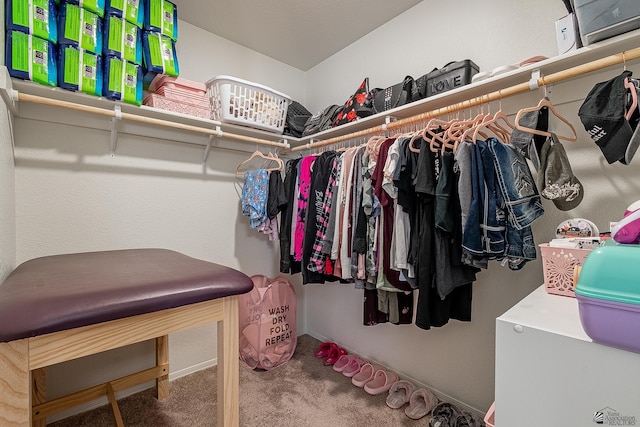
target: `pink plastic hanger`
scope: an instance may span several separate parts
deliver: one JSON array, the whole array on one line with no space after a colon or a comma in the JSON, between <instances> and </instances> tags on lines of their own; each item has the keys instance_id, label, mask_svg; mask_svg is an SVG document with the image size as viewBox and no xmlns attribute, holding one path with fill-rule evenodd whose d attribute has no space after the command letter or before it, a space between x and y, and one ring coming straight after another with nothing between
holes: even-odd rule
<instances>
[{"instance_id":1,"label":"pink plastic hanger","mask_svg":"<svg viewBox=\"0 0 640 427\"><path fill-rule=\"evenodd\" d=\"M521 109L517 114L515 120L515 129L534 134L544 136L551 136L550 132L543 131L526 127L519 124L521 118L526 112L537 111L546 106L557 118L568 126L572 132L572 136L568 136L556 134L557 138L567 141L574 142L577 140L577 134L573 125L565 118L557 112L554 106L548 98L544 96L540 101L537 106Z\"/></svg>"}]
</instances>

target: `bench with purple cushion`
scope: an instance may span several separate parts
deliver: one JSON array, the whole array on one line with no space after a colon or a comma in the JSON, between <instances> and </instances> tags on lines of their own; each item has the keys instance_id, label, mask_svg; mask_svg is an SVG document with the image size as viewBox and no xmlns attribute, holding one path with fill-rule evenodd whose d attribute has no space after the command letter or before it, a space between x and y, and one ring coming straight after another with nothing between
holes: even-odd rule
<instances>
[{"instance_id":1,"label":"bench with purple cushion","mask_svg":"<svg viewBox=\"0 0 640 427\"><path fill-rule=\"evenodd\" d=\"M134 249L46 256L25 262L17 267L0 286L0 426L44 426L48 415L106 395L112 407L117 426L124 425L113 393L144 382L156 379L158 398L168 397L168 334L207 323L218 322L217 416L218 426L237 426L239 422L238 304L237 295L251 291L253 284L249 277L233 269L164 249ZM44 367L150 339L156 341L156 366L151 368L50 401L46 397Z\"/></svg>"}]
</instances>

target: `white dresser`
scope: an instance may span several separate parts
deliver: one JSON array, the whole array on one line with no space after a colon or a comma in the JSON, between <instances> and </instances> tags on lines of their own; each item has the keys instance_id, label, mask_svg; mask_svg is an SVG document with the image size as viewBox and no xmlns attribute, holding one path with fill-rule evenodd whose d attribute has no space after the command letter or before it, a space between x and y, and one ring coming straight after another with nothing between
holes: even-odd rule
<instances>
[{"instance_id":1,"label":"white dresser","mask_svg":"<svg viewBox=\"0 0 640 427\"><path fill-rule=\"evenodd\" d=\"M542 285L496 320L496 370L495 375L496 427L585 427L603 425L640 425L640 354L596 344L584 332L579 319L577 300L569 297L548 295ZM601 423L597 423L594 417L595 412L600 412ZM640 335L640 323L636 327Z\"/></svg>"}]
</instances>

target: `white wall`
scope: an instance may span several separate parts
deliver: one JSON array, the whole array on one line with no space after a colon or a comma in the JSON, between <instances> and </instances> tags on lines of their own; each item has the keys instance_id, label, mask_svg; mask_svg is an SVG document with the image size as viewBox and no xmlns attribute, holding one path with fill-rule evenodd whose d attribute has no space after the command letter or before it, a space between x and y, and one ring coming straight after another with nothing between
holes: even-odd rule
<instances>
[{"instance_id":1,"label":"white wall","mask_svg":"<svg viewBox=\"0 0 640 427\"><path fill-rule=\"evenodd\" d=\"M305 105L305 73L295 68L272 59L268 57L182 21L180 21L179 32L179 37L176 47L178 53L181 76L192 80L204 82L216 76L227 75L262 84L287 95L293 99Z\"/></svg>"},{"instance_id":2,"label":"white wall","mask_svg":"<svg viewBox=\"0 0 640 427\"><path fill-rule=\"evenodd\" d=\"M15 205L13 201L13 158L4 113L0 111L2 149L0 153L1 187L0 234L2 267L6 262L10 269L25 260L53 254L140 247L161 247L180 251L191 256L230 266L249 274L277 275L278 259L277 243L268 241L264 235L251 231L239 208L239 188L234 169L250 154L212 148L205 169L201 162L205 147L120 134L115 158L109 155L109 132L34 120L16 119L14 129L16 137ZM297 98L303 98L303 72L180 22L180 41L177 48L183 77L202 82L219 74L227 74L262 83ZM149 342L48 368L49 388L52 397L124 375L155 363L155 354ZM170 335L171 379L216 363L216 328L212 325ZM51 418L62 418L76 409ZM300 316L298 330L305 330ZM15 206L15 220L10 215Z\"/></svg>"},{"instance_id":3,"label":"white wall","mask_svg":"<svg viewBox=\"0 0 640 427\"><path fill-rule=\"evenodd\" d=\"M554 20L565 15L566 11L560 0L543 0L532 2L520 0L502 0L478 1L454 0L442 1L428 0L420 3L406 12L357 41L307 72L307 97L310 110L315 112L330 104L342 104L354 92L364 77L369 77L371 88L377 87L384 88L402 81L406 74L417 78L452 61L471 59L485 72L506 64L517 64L523 59L537 55L553 56L557 53Z\"/></svg>"},{"instance_id":4,"label":"white wall","mask_svg":"<svg viewBox=\"0 0 640 427\"><path fill-rule=\"evenodd\" d=\"M373 86L384 87L400 81L407 73L417 77L452 60L472 59L485 71L501 65L515 63L534 55L556 56L554 20L565 14L562 3L554 0L534 2L499 0L476 2L454 0L446 2L423 2L307 72L307 97L315 110L347 98L353 92L364 76L369 76ZM512 272L493 261L488 270L480 273L474 287L472 323L454 321L442 328L425 331L413 326L380 325L372 327L362 326L362 292L348 285L306 285L307 333L322 339L333 340L353 351L383 363L401 374L481 411L486 411L494 398L494 363L495 319L543 282L541 261L529 263L522 272ZM571 212L560 212L549 201L543 201L546 213L533 227L536 243L546 242L553 237L555 227L564 219L578 217L590 218L603 230L608 230L608 222L619 218L627 205L640 197L637 171L640 157L629 166L607 164L584 130L576 114L583 98L595 82L611 78L623 69L619 67L552 87L551 98L560 113L571 120L579 133L578 143L565 143L574 172L584 184L586 193L582 204ZM543 92L536 91L504 100L502 107L513 118L519 108L536 105ZM640 71L637 64L629 64L629 69ZM559 134L565 129L558 126Z\"/></svg>"}]
</instances>

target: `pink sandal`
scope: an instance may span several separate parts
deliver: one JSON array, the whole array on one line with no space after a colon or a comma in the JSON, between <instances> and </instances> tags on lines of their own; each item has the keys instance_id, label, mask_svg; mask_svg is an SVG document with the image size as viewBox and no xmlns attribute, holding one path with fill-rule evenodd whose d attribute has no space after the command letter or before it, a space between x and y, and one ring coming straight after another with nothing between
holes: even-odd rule
<instances>
[{"instance_id":1,"label":"pink sandal","mask_svg":"<svg viewBox=\"0 0 640 427\"><path fill-rule=\"evenodd\" d=\"M358 357L354 354L345 354L340 356L333 366L333 369L338 372L343 372L346 367L348 366L352 359L356 358Z\"/></svg>"},{"instance_id":2,"label":"pink sandal","mask_svg":"<svg viewBox=\"0 0 640 427\"><path fill-rule=\"evenodd\" d=\"M381 367L370 363L366 363L361 366L360 371L352 377L352 382L355 386L363 388L365 384L373 379L377 370L381 369Z\"/></svg>"},{"instance_id":3,"label":"pink sandal","mask_svg":"<svg viewBox=\"0 0 640 427\"><path fill-rule=\"evenodd\" d=\"M356 357L350 360L348 365L342 371L343 375L349 378L353 377L360 372L362 366L367 363L366 361L356 356Z\"/></svg>"},{"instance_id":4,"label":"pink sandal","mask_svg":"<svg viewBox=\"0 0 640 427\"><path fill-rule=\"evenodd\" d=\"M380 369L375 372L374 377L371 381L367 382L364 386L364 390L368 393L372 395L377 395L382 394L388 392L394 383L398 381L398 375L394 372L383 369Z\"/></svg>"},{"instance_id":5,"label":"pink sandal","mask_svg":"<svg viewBox=\"0 0 640 427\"><path fill-rule=\"evenodd\" d=\"M324 365L334 365L340 357L347 354L347 352L345 349L341 348L334 344L334 345L329 351L327 355L323 360Z\"/></svg>"},{"instance_id":6,"label":"pink sandal","mask_svg":"<svg viewBox=\"0 0 640 427\"><path fill-rule=\"evenodd\" d=\"M323 342L317 349L314 353L314 356L319 358L323 358L327 357L328 353L336 344L332 342Z\"/></svg>"}]
</instances>

